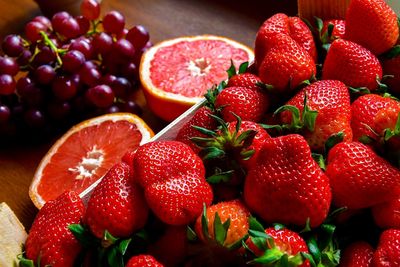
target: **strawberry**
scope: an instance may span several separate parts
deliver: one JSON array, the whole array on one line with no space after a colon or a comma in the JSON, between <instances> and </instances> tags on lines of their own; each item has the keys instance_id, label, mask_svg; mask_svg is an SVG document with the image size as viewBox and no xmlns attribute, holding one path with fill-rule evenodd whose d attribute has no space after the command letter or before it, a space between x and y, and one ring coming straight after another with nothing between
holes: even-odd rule
<instances>
[{"instance_id":1,"label":"strawberry","mask_svg":"<svg viewBox=\"0 0 400 267\"><path fill-rule=\"evenodd\" d=\"M332 189L334 203L339 207L345 206L351 209L366 208L395 198L400 191L400 172L386 161L375 153L370 147L358 142L342 142L333 147L329 152L326 174L329 178Z\"/></svg>"},{"instance_id":2,"label":"strawberry","mask_svg":"<svg viewBox=\"0 0 400 267\"><path fill-rule=\"evenodd\" d=\"M309 261L304 261L300 253L309 253L308 248L303 238L297 233L288 229L279 226L275 227L272 227L265 229L265 236L264 232L258 233L256 240L252 235L246 242L247 248L257 257L251 262L265 264L269 266L281 266L279 264L282 257L287 256L287 260L290 264L287 266L297 266L306 267L310 266Z\"/></svg>"},{"instance_id":3,"label":"strawberry","mask_svg":"<svg viewBox=\"0 0 400 267\"><path fill-rule=\"evenodd\" d=\"M125 266L128 267L163 267L164 265L158 262L153 256L149 255L141 254L143 255L139 255L131 257L128 262Z\"/></svg>"},{"instance_id":4,"label":"strawberry","mask_svg":"<svg viewBox=\"0 0 400 267\"><path fill-rule=\"evenodd\" d=\"M242 120L247 120L256 122L260 120L269 107L269 99L267 95L259 89L255 90L249 88L243 87L227 87L219 93L219 94L216 98L215 104L216 108L222 109L221 112L223 119L228 122L236 120L236 117L231 113L234 113L239 116Z\"/></svg>"},{"instance_id":5,"label":"strawberry","mask_svg":"<svg viewBox=\"0 0 400 267\"><path fill-rule=\"evenodd\" d=\"M177 135L175 140L182 142L186 144L191 147L194 152L197 153L200 151L200 148L191 141L191 138L196 137L206 137L206 135L201 133L192 126L196 126L211 130L215 129L217 125L215 120L211 117L212 111L208 107L204 106L196 111L192 118L181 127Z\"/></svg>"},{"instance_id":6,"label":"strawberry","mask_svg":"<svg viewBox=\"0 0 400 267\"><path fill-rule=\"evenodd\" d=\"M99 238L103 238L106 230L114 236L119 237L128 237L141 228L146 224L148 213L148 208L141 188L134 182L133 173L133 169L125 163L117 163L109 170L101 181L94 189L87 204L87 211L85 215L84 220L94 235Z\"/></svg>"},{"instance_id":7,"label":"strawberry","mask_svg":"<svg viewBox=\"0 0 400 267\"><path fill-rule=\"evenodd\" d=\"M321 34L322 36L328 33L328 27L331 23L333 27L330 37L331 37L331 40L338 39L343 39L345 34L346 25L345 20L335 19L330 19L332 20L327 20L323 21L323 26L321 32Z\"/></svg>"},{"instance_id":8,"label":"strawberry","mask_svg":"<svg viewBox=\"0 0 400 267\"><path fill-rule=\"evenodd\" d=\"M383 139L383 142L386 142L392 151L396 151L400 150L400 126L398 122L399 118L400 110L400 103L399 105L391 106L386 107L379 110L376 115L373 123L372 128L377 135Z\"/></svg>"},{"instance_id":9,"label":"strawberry","mask_svg":"<svg viewBox=\"0 0 400 267\"><path fill-rule=\"evenodd\" d=\"M296 42L310 55L313 60L316 60L317 53L313 37L311 32L307 26L300 18L296 17L289 17L285 14L281 13L277 13L265 21L257 33L255 44L255 62L259 67L264 58L270 50L270 49L279 44L273 36L278 33L284 34L291 38Z\"/></svg>"},{"instance_id":10,"label":"strawberry","mask_svg":"<svg viewBox=\"0 0 400 267\"><path fill-rule=\"evenodd\" d=\"M322 74L322 79L329 79L340 80L348 86L355 88L365 87L372 91L378 89L378 84L377 79L382 79L382 68L378 59L370 51L359 45L353 42L341 39L333 41L328 51L325 61L323 65Z\"/></svg>"},{"instance_id":11,"label":"strawberry","mask_svg":"<svg viewBox=\"0 0 400 267\"><path fill-rule=\"evenodd\" d=\"M316 73L316 67L314 61L311 56L307 53L305 49L301 46L289 36L281 33L276 33L271 38L276 45L267 52L259 67L259 76L263 83L272 86L275 91L280 93L293 90L303 82L312 78Z\"/></svg>"},{"instance_id":12,"label":"strawberry","mask_svg":"<svg viewBox=\"0 0 400 267\"><path fill-rule=\"evenodd\" d=\"M351 119L351 110L349 93L347 88L342 82L333 80L323 80L314 83L304 88L295 95L285 106L277 111L288 110L281 113L281 121L291 128L301 127L298 123L306 124L311 123L310 127L303 127L302 131L305 138L313 151L322 152L329 137L342 133L344 141L352 141L352 132L350 123ZM306 113L303 121L301 121L304 111L304 100L306 94L306 104L308 111L317 112L316 118L307 117L311 112ZM315 122L307 122L306 119L313 120ZM294 106L296 110L292 110Z\"/></svg>"},{"instance_id":13,"label":"strawberry","mask_svg":"<svg viewBox=\"0 0 400 267\"><path fill-rule=\"evenodd\" d=\"M244 189L244 199L249 208L267 222L271 223L276 222L304 226L309 218L311 227L319 226L326 217L328 212L331 200L331 195L328 177L322 171L316 162L312 158L310 149L306 141L301 135L294 134L273 138L268 138L264 143L258 156L255 164L246 177Z\"/></svg>"},{"instance_id":14,"label":"strawberry","mask_svg":"<svg viewBox=\"0 0 400 267\"><path fill-rule=\"evenodd\" d=\"M396 110L400 108L400 103L397 101L389 97L385 97L374 94L368 94L359 97L353 102L351 106L352 112L352 120L351 124L353 132L353 140L357 141L363 136L368 136L372 138L376 138L376 133L374 133L374 126L377 113L381 110L387 108L394 109Z\"/></svg>"},{"instance_id":15,"label":"strawberry","mask_svg":"<svg viewBox=\"0 0 400 267\"><path fill-rule=\"evenodd\" d=\"M181 225L188 224L200 215L202 211L203 204L210 205L212 201L213 196L211 188L205 179L205 170L202 160L186 144L176 141L155 141L143 145L137 149L134 159L134 168L139 182L145 191L145 196L148 204L151 209L159 219L168 224L175 225Z\"/></svg>"},{"instance_id":16,"label":"strawberry","mask_svg":"<svg viewBox=\"0 0 400 267\"><path fill-rule=\"evenodd\" d=\"M340 262L340 266L343 267L372 267L372 258L374 251L374 250L370 244L366 242L362 241L357 241L348 246L344 251L341 258Z\"/></svg>"},{"instance_id":17,"label":"strawberry","mask_svg":"<svg viewBox=\"0 0 400 267\"><path fill-rule=\"evenodd\" d=\"M149 249L149 253L157 258L163 265L168 266L178 266L184 259L186 255L188 243L187 234L187 226L167 226L166 230L162 234L159 239L150 245Z\"/></svg>"},{"instance_id":18,"label":"strawberry","mask_svg":"<svg viewBox=\"0 0 400 267\"><path fill-rule=\"evenodd\" d=\"M397 197L397 198L390 201L379 204L372 207L372 213L374 220L376 224L377 225L382 228L396 228L400 229L400 197Z\"/></svg>"},{"instance_id":19,"label":"strawberry","mask_svg":"<svg viewBox=\"0 0 400 267\"><path fill-rule=\"evenodd\" d=\"M391 267L400 266L400 229L388 229L381 233L378 245L374 254L373 253L373 258L372 262L374 267L384 267L389 266Z\"/></svg>"},{"instance_id":20,"label":"strawberry","mask_svg":"<svg viewBox=\"0 0 400 267\"><path fill-rule=\"evenodd\" d=\"M40 260L40 266L66 267L70 266L74 266L74 262L82 248L78 241L67 227L71 224L76 224L80 223L82 217L85 209L82 201L76 192L65 192L56 199L47 202L38 213L31 228L25 244L26 257L38 263Z\"/></svg>"},{"instance_id":21,"label":"strawberry","mask_svg":"<svg viewBox=\"0 0 400 267\"><path fill-rule=\"evenodd\" d=\"M345 39L359 44L371 51L376 55L379 55L388 50L394 46L399 37L399 28L397 22L397 15L384 0L352 0L348 8L346 15L346 30Z\"/></svg>"},{"instance_id":22,"label":"strawberry","mask_svg":"<svg viewBox=\"0 0 400 267\"><path fill-rule=\"evenodd\" d=\"M261 83L261 79L256 75L251 73L243 73L232 76L227 83L227 87L244 87L255 90L256 91L260 89L261 88L257 85Z\"/></svg>"},{"instance_id":23,"label":"strawberry","mask_svg":"<svg viewBox=\"0 0 400 267\"><path fill-rule=\"evenodd\" d=\"M237 199L232 201L222 202L208 207L204 212L202 216L198 217L195 226L195 231L198 237L204 242L208 242L211 240L221 246L230 247L241 243L241 242L247 235L249 228L249 223L248 221L250 213L243 203Z\"/></svg>"},{"instance_id":24,"label":"strawberry","mask_svg":"<svg viewBox=\"0 0 400 267\"><path fill-rule=\"evenodd\" d=\"M383 74L386 75L392 75L394 76L389 78L385 81L389 88L390 92L392 92L398 94L400 93L400 55L398 55L392 58L386 58L382 60Z\"/></svg>"}]
</instances>

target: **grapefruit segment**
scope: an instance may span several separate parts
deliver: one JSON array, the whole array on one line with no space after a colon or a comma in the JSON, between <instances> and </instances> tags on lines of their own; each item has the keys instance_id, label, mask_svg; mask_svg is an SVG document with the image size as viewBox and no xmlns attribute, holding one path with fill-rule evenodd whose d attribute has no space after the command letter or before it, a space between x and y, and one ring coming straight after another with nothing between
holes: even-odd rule
<instances>
[{"instance_id":1,"label":"grapefruit segment","mask_svg":"<svg viewBox=\"0 0 400 267\"><path fill-rule=\"evenodd\" d=\"M153 132L140 118L135 115L127 113L114 113L90 119L75 126L71 129L58 140L44 157L36 170L29 192L31 198L34 204L40 209L46 201L54 199L67 190L74 190L78 195L107 172L109 168L122 158L126 151L135 149L140 145L146 142L153 136Z\"/></svg>"},{"instance_id":2,"label":"grapefruit segment","mask_svg":"<svg viewBox=\"0 0 400 267\"><path fill-rule=\"evenodd\" d=\"M226 71L230 66L232 60L237 69L242 62L253 60L254 55L251 49L237 42L227 38L209 35L203 35L192 37L184 37L168 40L154 46L144 53L142 58L140 68L140 77L147 103L150 109L158 116L167 121L171 121L177 117L191 106L200 101L207 90L213 86L228 78Z\"/></svg>"}]
</instances>

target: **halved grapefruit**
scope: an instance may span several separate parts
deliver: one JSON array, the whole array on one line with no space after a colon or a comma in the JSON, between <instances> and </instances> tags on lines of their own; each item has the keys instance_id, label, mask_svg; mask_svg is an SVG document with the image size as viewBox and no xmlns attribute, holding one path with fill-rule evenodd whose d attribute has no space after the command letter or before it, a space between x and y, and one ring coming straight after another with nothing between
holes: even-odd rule
<instances>
[{"instance_id":1,"label":"halved grapefruit","mask_svg":"<svg viewBox=\"0 0 400 267\"><path fill-rule=\"evenodd\" d=\"M253 60L254 54L252 50L244 45L227 38L209 35L200 35L202 36L184 37L168 40L160 43L147 50L142 57L140 68L140 78L148 106L159 117L167 121L171 121L177 117L190 107L201 100L206 91L214 85L228 78L226 71L230 66L232 61L237 69L241 63Z\"/></svg>"},{"instance_id":2,"label":"halved grapefruit","mask_svg":"<svg viewBox=\"0 0 400 267\"><path fill-rule=\"evenodd\" d=\"M80 123L73 127L66 133L54 144L41 161L36 171L29 190L30 197L36 207L40 208L49 200L54 199L67 190L73 190L79 194L101 177L129 150L133 150L150 139L154 135L152 131L140 117L129 113L115 113L93 118Z\"/></svg>"}]
</instances>

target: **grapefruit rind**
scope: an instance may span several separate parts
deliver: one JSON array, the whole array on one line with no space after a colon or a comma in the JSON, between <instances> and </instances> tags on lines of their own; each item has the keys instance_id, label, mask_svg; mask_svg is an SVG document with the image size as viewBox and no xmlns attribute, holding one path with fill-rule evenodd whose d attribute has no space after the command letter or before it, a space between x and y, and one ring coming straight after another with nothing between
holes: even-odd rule
<instances>
[{"instance_id":1,"label":"grapefruit rind","mask_svg":"<svg viewBox=\"0 0 400 267\"><path fill-rule=\"evenodd\" d=\"M46 166L50 161L52 157L58 150L61 145L73 134L79 131L84 128L91 126L97 125L107 121L117 122L116 121L124 120L135 124L142 135L142 138L139 145L141 145L147 142L154 136L153 132L141 118L133 114L129 113L114 113L112 114L108 114L86 120L74 126L68 131L59 139L56 142L50 149L43 158L39 164L36 170L32 181L29 190L29 195L31 199L35 206L39 209L45 204L45 200L42 198L38 192L38 187L40 183L43 171Z\"/></svg>"},{"instance_id":2,"label":"grapefruit rind","mask_svg":"<svg viewBox=\"0 0 400 267\"><path fill-rule=\"evenodd\" d=\"M140 65L140 78L144 94L149 108L159 117L167 121L171 121L177 117L190 107L202 100L204 96L198 97L189 97L179 94L164 91L154 85L150 77L150 73L151 63L155 54L162 47L168 47L180 42L192 42L200 40L217 40L225 42L232 46L244 50L248 55L250 63L254 58L254 53L252 49L242 44L228 38L224 37L209 35L200 35L198 36L188 36L164 41L152 47L143 54ZM168 113L173 113L172 115Z\"/></svg>"}]
</instances>

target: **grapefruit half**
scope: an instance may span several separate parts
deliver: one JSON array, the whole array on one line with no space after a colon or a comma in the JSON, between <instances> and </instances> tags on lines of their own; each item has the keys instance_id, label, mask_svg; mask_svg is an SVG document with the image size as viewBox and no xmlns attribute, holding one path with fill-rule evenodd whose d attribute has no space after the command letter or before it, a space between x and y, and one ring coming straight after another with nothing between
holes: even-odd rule
<instances>
[{"instance_id":1,"label":"grapefruit half","mask_svg":"<svg viewBox=\"0 0 400 267\"><path fill-rule=\"evenodd\" d=\"M34 175L29 191L30 198L39 209L49 200L54 199L67 190L72 190L79 194L101 177L117 162L118 162L127 151L135 149L142 144L146 142L154 135L152 131L140 117L129 113L115 113L93 118L82 122L73 127L66 133L54 144L41 161Z\"/></svg>"},{"instance_id":2,"label":"grapefruit half","mask_svg":"<svg viewBox=\"0 0 400 267\"><path fill-rule=\"evenodd\" d=\"M202 36L184 37L168 40L160 43L147 50L142 57L140 67L140 78L147 103L150 109L158 116L166 121L171 121L177 117L190 107L201 100L206 91L214 85L228 78L226 70L231 66L231 59L237 69L241 63L253 60L254 54L252 50L244 45L227 38L209 35L200 35Z\"/></svg>"}]
</instances>

